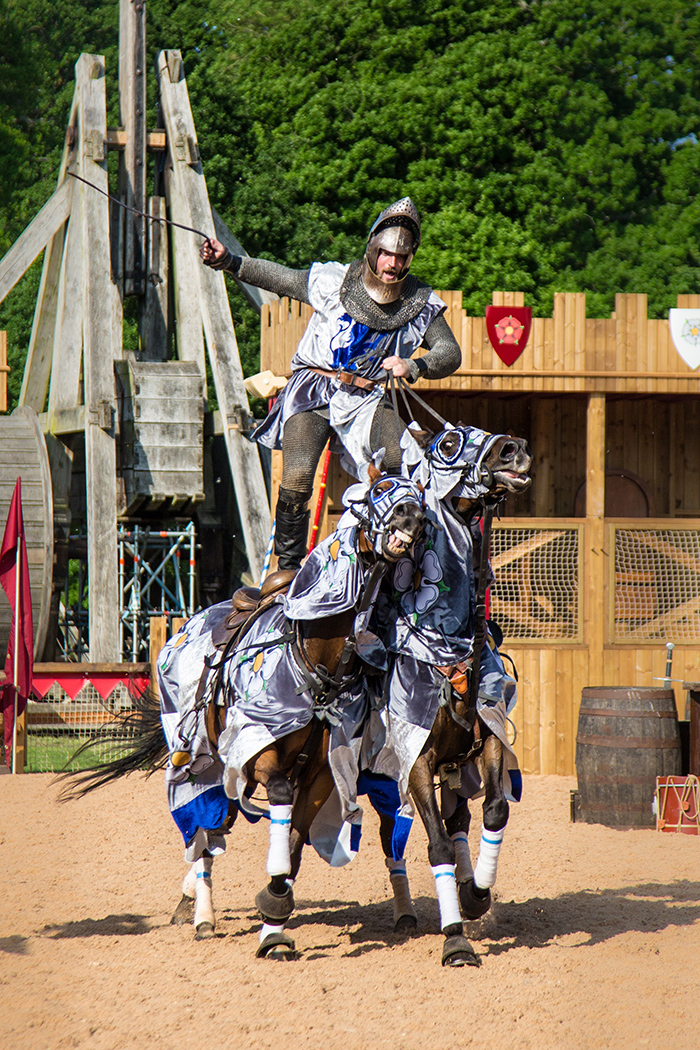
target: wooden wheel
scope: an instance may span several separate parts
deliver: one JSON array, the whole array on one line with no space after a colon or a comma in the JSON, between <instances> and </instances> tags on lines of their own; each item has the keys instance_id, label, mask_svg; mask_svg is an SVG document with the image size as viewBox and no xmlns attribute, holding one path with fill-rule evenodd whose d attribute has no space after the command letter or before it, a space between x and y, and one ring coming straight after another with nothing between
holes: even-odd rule
<instances>
[{"instance_id":1,"label":"wooden wheel","mask_svg":"<svg viewBox=\"0 0 700 1050\"><path fill-rule=\"evenodd\" d=\"M0 537L4 529L14 488L18 477L22 478L22 502L33 611L35 658L39 658L43 652L48 626L52 586L53 550L53 511L51 477L45 440L36 414L30 407L18 407L9 417L0 416ZM0 588L0 657L4 659L11 627L11 609L4 592Z\"/></svg>"}]
</instances>

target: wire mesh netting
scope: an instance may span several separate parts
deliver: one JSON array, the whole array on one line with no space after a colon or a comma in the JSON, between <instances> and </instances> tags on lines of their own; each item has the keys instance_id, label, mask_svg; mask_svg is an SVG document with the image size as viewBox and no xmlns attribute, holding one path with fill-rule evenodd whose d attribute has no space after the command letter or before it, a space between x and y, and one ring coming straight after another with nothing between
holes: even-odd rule
<instances>
[{"instance_id":1,"label":"wire mesh netting","mask_svg":"<svg viewBox=\"0 0 700 1050\"><path fill-rule=\"evenodd\" d=\"M694 530L662 529L656 530L615 528L614 626L613 641L636 639L674 641L700 641L700 532Z\"/></svg>"},{"instance_id":2,"label":"wire mesh netting","mask_svg":"<svg viewBox=\"0 0 700 1050\"><path fill-rule=\"evenodd\" d=\"M491 560L496 580L490 591L491 613L508 639L571 639L580 637L579 612L579 534L578 528L558 529L496 527L492 535Z\"/></svg>"},{"instance_id":3,"label":"wire mesh netting","mask_svg":"<svg viewBox=\"0 0 700 1050\"><path fill-rule=\"evenodd\" d=\"M74 771L105 761L111 761L122 756L128 749L134 730L119 724L119 716L131 711L131 701L127 687L120 682L105 701L88 681L73 700L56 682L41 702L30 701L27 708L27 737L26 772L57 772L65 769ZM75 760L75 752L89 740L95 744Z\"/></svg>"}]
</instances>

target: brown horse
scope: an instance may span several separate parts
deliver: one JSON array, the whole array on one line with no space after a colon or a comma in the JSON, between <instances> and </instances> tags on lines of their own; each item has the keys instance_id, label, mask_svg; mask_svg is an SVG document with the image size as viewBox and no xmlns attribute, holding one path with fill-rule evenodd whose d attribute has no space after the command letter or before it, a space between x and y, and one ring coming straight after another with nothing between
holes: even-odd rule
<instances>
[{"instance_id":1,"label":"brown horse","mask_svg":"<svg viewBox=\"0 0 700 1050\"><path fill-rule=\"evenodd\" d=\"M504 791L504 743L476 713L478 683L473 666L457 661L436 671L419 659L405 665L404 681L408 681L424 711L431 702L437 714L421 750L408 773L408 789L428 834L428 858L436 878L444 941L442 963L449 966L478 965L478 959L463 932L461 918L476 919L490 908L490 888L495 880L497 857L510 809ZM504 435L491 436L459 425L435 436L413 432L427 451L421 468L412 474L424 484L427 497L432 489L445 493L440 499L443 525L440 531L462 532L465 551L480 537L473 518L485 506L527 489L532 458L525 440ZM467 803L457 804L447 820L443 820L434 790L436 774L444 785L455 787L461 783L462 769L471 762L477 765L484 792L482 842L475 872L472 868L467 841L470 819ZM448 559L441 567L446 582L462 569L463 561L451 557L447 544L441 547L428 522L425 540ZM482 602L489 570L487 549L477 576L477 605ZM475 642L471 663L478 673L481 655ZM399 653L394 674L401 674L401 661L407 658ZM428 513L437 506L428 499ZM475 622L472 606L470 623ZM477 614L476 629L481 625Z\"/></svg>"},{"instance_id":2,"label":"brown horse","mask_svg":"<svg viewBox=\"0 0 700 1050\"><path fill-rule=\"evenodd\" d=\"M302 851L315 818L333 791L334 781L329 761L331 726L350 689L362 693L363 662L358 658L355 625L358 612L369 614L385 568L404 555L422 533L424 518L421 489L410 481L386 477L370 467L372 483L365 497L353 503L360 524L345 533L344 544L352 543L361 587L356 601L339 613L287 621L281 644L290 651L305 683L303 725L276 737L248 759L240 772L250 788L259 785L265 789L270 806L269 884L255 898L264 922L258 956L293 957L295 945L282 929L294 907L291 883L298 873ZM218 807L207 826L180 828L194 853L192 875L183 887L183 898L172 920L179 922L189 913L193 896L196 939L214 935L215 924L211 888L212 853L221 851L222 831L230 829L238 811L233 800L225 797L223 785L226 768L217 750L229 711L238 701L234 688L228 688L225 675L227 655L216 650L211 633L231 614L229 604L200 612L166 646L159 660L160 709L146 696L130 719L135 736L134 746L128 755L77 775L71 774L63 798L77 797L139 768L152 772L168 763L170 805L177 823L183 809L179 804L190 780L209 790ZM182 664L181 676L172 661L187 651L201 655L199 663ZM316 552L316 558L334 556L332 536ZM175 681L178 693L188 698L182 710L179 694L173 702L168 680ZM280 614L277 603L256 621L259 628L265 617ZM216 663L222 671L218 688L212 687ZM250 644L248 633L236 640L241 649ZM203 685L191 703L197 681ZM280 695L279 704L284 710L286 696ZM289 695L290 706L300 701Z\"/></svg>"}]
</instances>

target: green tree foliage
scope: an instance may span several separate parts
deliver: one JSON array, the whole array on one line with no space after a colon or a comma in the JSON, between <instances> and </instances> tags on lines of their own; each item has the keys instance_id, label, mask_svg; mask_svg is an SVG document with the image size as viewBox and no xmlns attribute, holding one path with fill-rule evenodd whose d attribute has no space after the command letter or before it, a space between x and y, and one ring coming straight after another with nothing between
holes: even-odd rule
<instances>
[{"instance_id":1,"label":"green tree foliage","mask_svg":"<svg viewBox=\"0 0 700 1050\"><path fill-rule=\"evenodd\" d=\"M297 265L313 257L346 257L359 251L368 224L383 204L408 192L425 215L425 238L414 269L439 287L463 288L468 309L482 311L496 286L525 290L528 303L548 314L553 290L587 290L595 313L611 309L614 291L649 290L651 311L658 314L674 304L676 293L694 289L697 269L697 207L688 192L698 160L697 6L683 2L596 0L583 6L575 0L469 2L356 0L320 5L310 0L259 0L253 8L239 0L226 0L225 46L216 57L212 79L229 88L231 117L248 152L234 168L226 191L246 243Z\"/></svg>"},{"instance_id":2,"label":"green tree foliage","mask_svg":"<svg viewBox=\"0 0 700 1050\"><path fill-rule=\"evenodd\" d=\"M696 291L700 210L695 193L700 165L698 44L700 10L686 0L412 0L211 0L205 7L190 0L148 0L149 65L159 47L181 49L212 201L250 252L302 267L317 259L349 259L361 252L368 226L382 206L409 193L424 215L424 242L413 269L436 287L463 289L468 310L481 313L495 288L521 289L537 313L550 314L554 290L586 290L590 315L610 312L615 291L647 291L651 315L663 316L678 293ZM106 54L112 122L117 123L118 1L112 0L5 0L0 10L0 250L5 250L53 189L72 91L73 65L81 50ZM0 308L0 326L7 327L17 360L29 337L34 271ZM258 320L230 285L237 330L247 370L255 368ZM152 79L149 124L157 123Z\"/></svg>"}]
</instances>

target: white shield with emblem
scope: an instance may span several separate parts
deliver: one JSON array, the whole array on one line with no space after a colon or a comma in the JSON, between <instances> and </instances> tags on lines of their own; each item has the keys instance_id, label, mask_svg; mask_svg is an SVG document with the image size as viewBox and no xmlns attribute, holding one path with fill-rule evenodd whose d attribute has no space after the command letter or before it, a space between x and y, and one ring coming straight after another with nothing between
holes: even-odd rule
<instances>
[{"instance_id":1,"label":"white shield with emblem","mask_svg":"<svg viewBox=\"0 0 700 1050\"><path fill-rule=\"evenodd\" d=\"M675 348L686 363L694 370L700 367L700 308L675 308L669 310L669 322L671 335Z\"/></svg>"}]
</instances>

